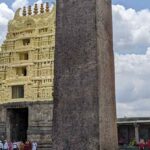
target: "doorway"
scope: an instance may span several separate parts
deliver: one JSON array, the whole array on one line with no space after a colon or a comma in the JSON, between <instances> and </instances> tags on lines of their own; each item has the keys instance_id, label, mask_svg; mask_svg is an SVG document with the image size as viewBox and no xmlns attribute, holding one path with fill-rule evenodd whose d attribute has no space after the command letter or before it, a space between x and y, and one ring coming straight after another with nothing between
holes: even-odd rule
<instances>
[{"instance_id":1,"label":"doorway","mask_svg":"<svg viewBox=\"0 0 150 150\"><path fill-rule=\"evenodd\" d=\"M14 109L10 108L12 109L7 109L8 119L9 127L8 131L9 129L8 133L9 131L9 137L11 141L26 141L27 139L28 122L28 108L12 108Z\"/></svg>"}]
</instances>

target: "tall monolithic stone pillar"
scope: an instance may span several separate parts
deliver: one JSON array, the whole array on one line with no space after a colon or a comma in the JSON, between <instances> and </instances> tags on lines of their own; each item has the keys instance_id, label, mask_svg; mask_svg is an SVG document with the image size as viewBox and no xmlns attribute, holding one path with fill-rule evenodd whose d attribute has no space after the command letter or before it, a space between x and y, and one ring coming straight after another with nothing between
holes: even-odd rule
<instances>
[{"instance_id":1,"label":"tall monolithic stone pillar","mask_svg":"<svg viewBox=\"0 0 150 150\"><path fill-rule=\"evenodd\" d=\"M114 60L112 42L112 25L111 4L111 0L57 0L56 39L55 64L54 94L54 108L53 131L53 150L117 150L117 137L116 118L115 97L114 74Z\"/></svg>"}]
</instances>

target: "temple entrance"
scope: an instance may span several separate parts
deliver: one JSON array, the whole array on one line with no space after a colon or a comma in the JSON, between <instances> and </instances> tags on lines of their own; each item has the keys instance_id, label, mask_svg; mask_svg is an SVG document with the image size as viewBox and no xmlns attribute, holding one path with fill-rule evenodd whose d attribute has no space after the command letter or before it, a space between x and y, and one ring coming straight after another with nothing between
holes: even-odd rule
<instances>
[{"instance_id":1,"label":"temple entrance","mask_svg":"<svg viewBox=\"0 0 150 150\"><path fill-rule=\"evenodd\" d=\"M8 118L9 126L8 133L9 131L9 139L12 141L25 141L27 140L27 136L28 122L28 108L14 108L12 109L7 109Z\"/></svg>"}]
</instances>

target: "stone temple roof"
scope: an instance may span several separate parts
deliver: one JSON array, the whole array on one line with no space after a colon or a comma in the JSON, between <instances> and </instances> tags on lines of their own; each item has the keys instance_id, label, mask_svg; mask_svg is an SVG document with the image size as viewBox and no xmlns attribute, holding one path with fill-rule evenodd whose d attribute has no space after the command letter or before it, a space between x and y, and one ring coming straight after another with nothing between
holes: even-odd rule
<instances>
[{"instance_id":1,"label":"stone temple roof","mask_svg":"<svg viewBox=\"0 0 150 150\"><path fill-rule=\"evenodd\" d=\"M117 121L118 124L130 124L143 123L150 123L150 117L126 117L122 118L118 118Z\"/></svg>"},{"instance_id":2,"label":"stone temple roof","mask_svg":"<svg viewBox=\"0 0 150 150\"><path fill-rule=\"evenodd\" d=\"M55 5L52 10L51 8L50 10L48 3L46 3L46 7L44 4L41 4L41 8L39 9L37 6L37 4L35 4L34 9L30 6L28 8L24 7L22 13L20 7L16 12L13 20L9 21L8 27L9 31L9 32L20 31L24 30L25 27L26 29L29 24L30 26L30 28L37 28L43 26L43 27L46 26L50 26L52 21L55 17Z\"/></svg>"}]
</instances>

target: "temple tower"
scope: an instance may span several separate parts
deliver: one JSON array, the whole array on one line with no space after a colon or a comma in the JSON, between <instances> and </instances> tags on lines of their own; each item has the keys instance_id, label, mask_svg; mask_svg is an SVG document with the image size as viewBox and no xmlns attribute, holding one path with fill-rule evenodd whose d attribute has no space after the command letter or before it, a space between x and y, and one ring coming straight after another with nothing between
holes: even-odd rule
<instances>
[{"instance_id":1,"label":"temple tower","mask_svg":"<svg viewBox=\"0 0 150 150\"><path fill-rule=\"evenodd\" d=\"M53 150L117 150L117 135L116 118L115 95L114 68L114 60L112 38L112 23L111 4L111 0L57 0L56 27L56 41L54 81L54 108L53 131Z\"/></svg>"},{"instance_id":2,"label":"temple tower","mask_svg":"<svg viewBox=\"0 0 150 150\"><path fill-rule=\"evenodd\" d=\"M23 141L28 140L38 142L38 150L50 150L51 146L52 111L53 107L53 99L52 94L53 90L54 64L55 36L55 7L50 11L46 11L45 5L41 4L41 8L42 9L38 10L39 7L36 3L33 12L30 5L28 8L24 7L21 16L20 13L20 9L17 10L13 19L9 21L8 27L8 31L6 39L3 43L1 47L0 56L0 139L4 138L13 141ZM49 8L47 3L47 9Z\"/></svg>"}]
</instances>

